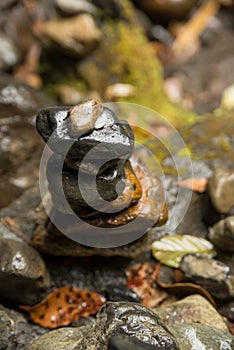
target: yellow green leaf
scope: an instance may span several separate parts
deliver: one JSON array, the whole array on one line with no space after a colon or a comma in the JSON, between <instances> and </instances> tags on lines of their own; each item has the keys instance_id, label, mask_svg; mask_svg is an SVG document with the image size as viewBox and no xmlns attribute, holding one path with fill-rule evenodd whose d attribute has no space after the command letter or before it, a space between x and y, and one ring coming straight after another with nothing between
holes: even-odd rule
<instances>
[{"instance_id":1,"label":"yellow green leaf","mask_svg":"<svg viewBox=\"0 0 234 350\"><path fill-rule=\"evenodd\" d=\"M213 256L215 255L213 244L206 239L190 235L180 235L174 234L176 235L169 235L164 237L157 241L153 242L152 247L152 253L155 258L164 264L175 268L179 267L180 262L183 257L188 254L195 254Z\"/></svg>"}]
</instances>

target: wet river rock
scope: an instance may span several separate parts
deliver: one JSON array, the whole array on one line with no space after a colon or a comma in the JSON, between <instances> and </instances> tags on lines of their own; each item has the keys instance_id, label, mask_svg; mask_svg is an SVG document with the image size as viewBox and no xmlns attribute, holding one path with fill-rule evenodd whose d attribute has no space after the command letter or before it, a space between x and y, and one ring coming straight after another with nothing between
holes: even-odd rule
<instances>
[{"instance_id":1,"label":"wet river rock","mask_svg":"<svg viewBox=\"0 0 234 350\"><path fill-rule=\"evenodd\" d=\"M200 323L211 327L216 328L224 332L228 332L229 331L224 319L210 302L201 295L196 294L194 295L190 295L178 301L169 304L164 306L155 308L154 310L167 325L173 325L186 322L187 323Z\"/></svg>"},{"instance_id":2,"label":"wet river rock","mask_svg":"<svg viewBox=\"0 0 234 350\"><path fill-rule=\"evenodd\" d=\"M180 269L184 272L186 279L194 283L198 284L202 286L210 292L215 298L222 299L226 299L233 298L234 294L234 278L233 269L224 263L217 260L206 257L192 255L190 254L185 256L182 260L180 264Z\"/></svg>"},{"instance_id":3,"label":"wet river rock","mask_svg":"<svg viewBox=\"0 0 234 350\"><path fill-rule=\"evenodd\" d=\"M5 74L1 74L0 89L0 172L1 178L0 189L2 194L0 197L0 208L7 206L14 200L21 195L24 190L35 184L38 177L38 165L40 160L43 144L35 129L35 116L38 110L52 103L50 99L42 93L31 88L25 85L21 84L11 77Z\"/></svg>"},{"instance_id":4,"label":"wet river rock","mask_svg":"<svg viewBox=\"0 0 234 350\"><path fill-rule=\"evenodd\" d=\"M35 325L29 324L26 318L23 314L19 312L5 307L0 305L0 348L2 350L9 349L25 350L25 346L38 337L46 332L46 330L41 329Z\"/></svg>"},{"instance_id":5,"label":"wet river rock","mask_svg":"<svg viewBox=\"0 0 234 350\"><path fill-rule=\"evenodd\" d=\"M40 301L45 295L49 286L49 276L44 263L38 252L24 243L11 239L4 239L0 239L0 295L6 299L10 300L16 304L34 304Z\"/></svg>"},{"instance_id":6,"label":"wet river rock","mask_svg":"<svg viewBox=\"0 0 234 350\"><path fill-rule=\"evenodd\" d=\"M61 157L52 154L47 166L47 176L50 192L59 195L63 194L61 186L62 185L64 193L68 201L73 208L76 206L98 205L98 197L94 195L96 190L100 196L102 200L111 201L117 198L118 194L117 189L121 194L125 186L125 181L124 164L121 162L102 173L96 176L72 169L65 164L63 165L62 174L58 170L61 163ZM81 188L80 190L79 184L81 184ZM60 180L62 175L62 181Z\"/></svg>"},{"instance_id":7,"label":"wet river rock","mask_svg":"<svg viewBox=\"0 0 234 350\"><path fill-rule=\"evenodd\" d=\"M135 3L143 10L154 20L159 21L165 21L163 22L173 19L182 19L187 16L192 9L193 9L197 2L197 0L196 1L192 0L166 0L162 1L158 0L134 0Z\"/></svg>"},{"instance_id":8,"label":"wet river rock","mask_svg":"<svg viewBox=\"0 0 234 350\"><path fill-rule=\"evenodd\" d=\"M176 324L172 326L166 326L157 314L139 304L122 302L108 302L98 313L96 320L93 324L87 326L76 328L67 327L52 331L44 335L26 347L26 350L66 350L85 350L89 349L96 350L134 350L138 349L147 350L201 350L211 348L213 350L232 349L234 344L234 337L228 333L219 330L206 325L192 323Z\"/></svg>"},{"instance_id":9,"label":"wet river rock","mask_svg":"<svg viewBox=\"0 0 234 350\"><path fill-rule=\"evenodd\" d=\"M216 223L214 226L209 229L209 238L214 244L217 248L223 251L228 252L234 252L234 216L230 216Z\"/></svg>"},{"instance_id":10,"label":"wet river rock","mask_svg":"<svg viewBox=\"0 0 234 350\"><path fill-rule=\"evenodd\" d=\"M146 346L151 345L150 349L179 350L175 338L167 328L160 320L156 314L139 304L122 302L116 303L112 302L108 302L99 312L95 323L90 326L77 329L67 328L48 333L34 342L27 350L45 350L43 349L52 350L57 344L58 350L83 349L91 349L95 350L100 349L105 350L114 349L113 344L112 336L121 335L125 335L133 338L133 347L137 343L142 345L147 344Z\"/></svg>"},{"instance_id":11,"label":"wet river rock","mask_svg":"<svg viewBox=\"0 0 234 350\"><path fill-rule=\"evenodd\" d=\"M74 15L80 13L87 13L92 14L96 12L98 10L97 9L92 2L85 0L55 0L55 3L58 8L66 15Z\"/></svg>"},{"instance_id":12,"label":"wet river rock","mask_svg":"<svg viewBox=\"0 0 234 350\"><path fill-rule=\"evenodd\" d=\"M213 174L211 178L209 179L208 188L210 198L213 205L218 212L222 214L227 214L231 212L234 207L234 171L222 169L216 169Z\"/></svg>"},{"instance_id":13,"label":"wet river rock","mask_svg":"<svg viewBox=\"0 0 234 350\"><path fill-rule=\"evenodd\" d=\"M46 44L51 43L70 56L79 58L87 54L97 46L101 39L102 34L91 15L87 13L79 14L68 19L55 19L44 23L42 30L44 40Z\"/></svg>"},{"instance_id":14,"label":"wet river rock","mask_svg":"<svg viewBox=\"0 0 234 350\"><path fill-rule=\"evenodd\" d=\"M94 148L93 152L88 154L88 160L101 159L108 159L109 155L112 159L122 157L129 158L133 152L134 138L132 131L127 122L119 121L110 109L104 107L104 112L106 119L105 124L100 128L95 128L95 124L91 133L77 137L72 137L69 133L69 107L55 107L42 110L38 115L36 125L38 131L46 143L49 140L48 146L55 152L76 160L80 160L84 158L91 149L96 146L96 151Z\"/></svg>"},{"instance_id":15,"label":"wet river rock","mask_svg":"<svg viewBox=\"0 0 234 350\"><path fill-rule=\"evenodd\" d=\"M133 153L134 147L134 136L130 126L127 122L119 120L112 110L103 106L98 100L91 99L72 107L50 108L43 110L38 114L36 123L37 129L44 140L54 153L50 158L47 164L48 189L51 195L53 207L53 219L45 228L48 233L56 235L56 226L70 238L77 242L81 242L85 234L85 245L93 246L95 240L104 240L97 235L97 227L104 228L118 228L118 231L112 230L110 235L111 243L115 246L118 239L118 245L123 245L140 237L156 224L163 224L167 219L167 212L164 200L164 192L160 180L147 167L143 160ZM36 229L36 243L38 238L41 245L43 235L39 235ZM108 247L106 240L99 244L103 247ZM79 218L85 218L82 222Z\"/></svg>"}]
</instances>

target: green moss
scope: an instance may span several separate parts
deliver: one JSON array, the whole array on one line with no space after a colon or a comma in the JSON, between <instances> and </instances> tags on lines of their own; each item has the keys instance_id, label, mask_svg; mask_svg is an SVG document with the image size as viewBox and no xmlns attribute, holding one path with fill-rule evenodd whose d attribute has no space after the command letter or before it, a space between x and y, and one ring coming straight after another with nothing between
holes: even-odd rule
<instances>
[{"instance_id":1,"label":"green moss","mask_svg":"<svg viewBox=\"0 0 234 350\"><path fill-rule=\"evenodd\" d=\"M109 21L103 29L104 34L104 38L100 46L89 60L80 65L80 72L91 88L96 90L103 94L108 85L116 83L125 83L132 84L136 90L135 96L120 100L139 104L145 106L154 110L161 114L176 126L192 123L196 117L193 113L186 112L178 106L171 103L165 95L163 91L163 76L161 66L154 54L151 47L139 26L121 21ZM152 122L147 119L147 123Z\"/></svg>"}]
</instances>

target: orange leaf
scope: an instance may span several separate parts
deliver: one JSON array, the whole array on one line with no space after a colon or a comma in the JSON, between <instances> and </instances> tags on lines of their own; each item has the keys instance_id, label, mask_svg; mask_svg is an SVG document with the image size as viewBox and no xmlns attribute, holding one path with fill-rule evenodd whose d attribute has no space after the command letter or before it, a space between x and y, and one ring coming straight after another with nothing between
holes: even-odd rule
<instances>
[{"instance_id":1,"label":"orange leaf","mask_svg":"<svg viewBox=\"0 0 234 350\"><path fill-rule=\"evenodd\" d=\"M208 179L206 178L191 178L184 180L177 183L178 186L186 187L193 190L193 191L201 193L205 192L208 181Z\"/></svg>"},{"instance_id":2,"label":"orange leaf","mask_svg":"<svg viewBox=\"0 0 234 350\"><path fill-rule=\"evenodd\" d=\"M106 300L104 297L96 293L71 287L72 286L65 286L56 289L52 292L43 300L39 303L33 306L20 306L21 309L28 311L34 323L39 324L44 327L49 328L55 328L68 325L72 322L79 319L82 316L86 316L97 313Z\"/></svg>"}]
</instances>

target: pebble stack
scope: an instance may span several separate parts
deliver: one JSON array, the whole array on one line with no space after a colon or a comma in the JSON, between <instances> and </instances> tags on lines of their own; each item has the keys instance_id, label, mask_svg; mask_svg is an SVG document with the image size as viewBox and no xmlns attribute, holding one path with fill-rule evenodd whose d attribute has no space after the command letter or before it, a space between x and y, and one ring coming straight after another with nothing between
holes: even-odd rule
<instances>
[{"instance_id":1,"label":"pebble stack","mask_svg":"<svg viewBox=\"0 0 234 350\"><path fill-rule=\"evenodd\" d=\"M76 215L96 226L107 227L119 226L128 223L140 215L144 216L150 220L158 216L158 208L153 199L144 211L145 203L148 199L149 189L157 185L157 179L148 179L146 184L141 170L138 166L133 169L130 158L134 149L134 136L130 126L126 121L120 121L113 111L103 105L97 99L92 99L73 107L56 107L44 109L38 114L36 124L39 133L53 152L47 164L47 171L48 187L51 194L53 203L56 209L61 215L71 213L71 207ZM69 205L64 205L64 195Z\"/></svg>"}]
</instances>

